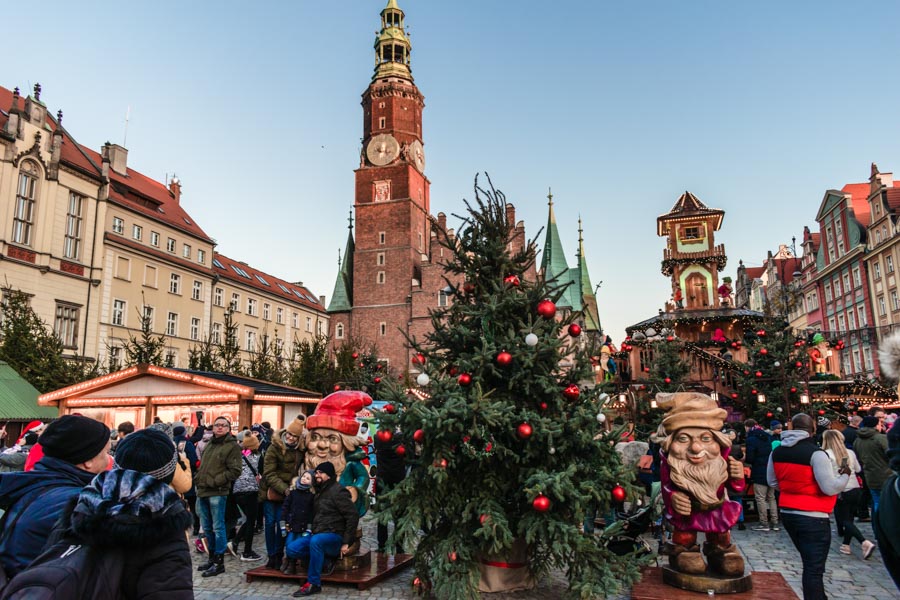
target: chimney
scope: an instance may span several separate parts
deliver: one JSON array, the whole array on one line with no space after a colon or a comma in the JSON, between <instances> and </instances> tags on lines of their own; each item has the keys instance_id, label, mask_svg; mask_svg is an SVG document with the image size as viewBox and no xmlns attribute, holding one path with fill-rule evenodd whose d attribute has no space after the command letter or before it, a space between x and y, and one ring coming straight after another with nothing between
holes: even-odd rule
<instances>
[{"instance_id":1,"label":"chimney","mask_svg":"<svg viewBox=\"0 0 900 600\"><path fill-rule=\"evenodd\" d=\"M323 306L325 306L325 301L326 297L324 295L320 295L319 298L319 303Z\"/></svg>"},{"instance_id":2,"label":"chimney","mask_svg":"<svg viewBox=\"0 0 900 600\"><path fill-rule=\"evenodd\" d=\"M5 133L11 137L19 137L20 118L18 102L19 100L19 89L17 86L13 92L12 101L9 113L9 117L5 127Z\"/></svg>"},{"instance_id":3,"label":"chimney","mask_svg":"<svg viewBox=\"0 0 900 600\"><path fill-rule=\"evenodd\" d=\"M438 227L440 231L446 231L446 214L442 212L437 213L437 219Z\"/></svg>"},{"instance_id":4,"label":"chimney","mask_svg":"<svg viewBox=\"0 0 900 600\"><path fill-rule=\"evenodd\" d=\"M108 143L108 152L112 170L124 177L127 173L127 158L128 150L120 145Z\"/></svg>"},{"instance_id":5,"label":"chimney","mask_svg":"<svg viewBox=\"0 0 900 600\"><path fill-rule=\"evenodd\" d=\"M515 223L515 206L511 203L506 203L505 208L506 212L506 216L507 222L510 227L513 227Z\"/></svg>"},{"instance_id":6,"label":"chimney","mask_svg":"<svg viewBox=\"0 0 900 600\"><path fill-rule=\"evenodd\" d=\"M101 174L105 182L109 180L110 158L110 150L111 144L107 141L102 148L101 152L102 160Z\"/></svg>"},{"instance_id":7,"label":"chimney","mask_svg":"<svg viewBox=\"0 0 900 600\"><path fill-rule=\"evenodd\" d=\"M173 176L169 183L169 191L173 196L176 204L180 204L181 188L180 180L177 176Z\"/></svg>"}]
</instances>

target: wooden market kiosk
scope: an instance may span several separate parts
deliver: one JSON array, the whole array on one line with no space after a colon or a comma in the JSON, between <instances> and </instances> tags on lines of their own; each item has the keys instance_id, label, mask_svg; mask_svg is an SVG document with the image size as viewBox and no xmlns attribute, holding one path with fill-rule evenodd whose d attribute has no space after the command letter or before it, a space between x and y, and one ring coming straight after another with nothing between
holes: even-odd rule
<instances>
[{"instance_id":1,"label":"wooden market kiosk","mask_svg":"<svg viewBox=\"0 0 900 600\"><path fill-rule=\"evenodd\" d=\"M156 417L167 423L182 421L197 426L197 411L202 411L205 423L210 424L219 416L224 416L231 420L233 429L237 431L253 424L267 421L277 430L299 413L312 414L322 395L310 391L238 376L141 364L44 394L38 397L38 405L57 407L59 415L77 413L102 421L114 431L121 422L130 421L138 428L149 426Z\"/></svg>"}]
</instances>

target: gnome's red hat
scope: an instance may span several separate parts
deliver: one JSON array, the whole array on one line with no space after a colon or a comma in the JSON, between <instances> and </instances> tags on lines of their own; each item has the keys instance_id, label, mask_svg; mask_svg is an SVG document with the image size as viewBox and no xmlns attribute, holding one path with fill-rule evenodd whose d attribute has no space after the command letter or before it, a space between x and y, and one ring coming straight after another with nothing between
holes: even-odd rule
<instances>
[{"instance_id":1,"label":"gnome's red hat","mask_svg":"<svg viewBox=\"0 0 900 600\"><path fill-rule=\"evenodd\" d=\"M359 423L356 419L356 414L364 408L372 403L371 397L364 392L346 390L332 393L324 398L318 405L313 415L308 418L306 425L308 429L323 428L334 429L348 435L356 435L359 428Z\"/></svg>"}]
</instances>

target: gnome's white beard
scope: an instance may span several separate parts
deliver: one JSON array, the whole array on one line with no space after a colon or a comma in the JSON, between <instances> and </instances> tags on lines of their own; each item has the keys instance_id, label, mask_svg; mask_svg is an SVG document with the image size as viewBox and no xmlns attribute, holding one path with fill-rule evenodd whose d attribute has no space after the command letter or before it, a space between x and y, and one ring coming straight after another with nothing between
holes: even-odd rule
<instances>
[{"instance_id":1,"label":"gnome's white beard","mask_svg":"<svg viewBox=\"0 0 900 600\"><path fill-rule=\"evenodd\" d=\"M715 504L720 501L717 495L718 489L728 480L728 470L726 461L720 457L712 458L701 464L695 464L686 459L679 459L669 454L667 461L670 471L670 476L673 483L704 504Z\"/></svg>"},{"instance_id":2,"label":"gnome's white beard","mask_svg":"<svg viewBox=\"0 0 900 600\"><path fill-rule=\"evenodd\" d=\"M311 469L314 470L321 462L331 462L335 469L336 477L339 478L346 466L346 460L344 452L340 452L337 456L319 457L312 453L306 453L305 465L307 470Z\"/></svg>"}]
</instances>

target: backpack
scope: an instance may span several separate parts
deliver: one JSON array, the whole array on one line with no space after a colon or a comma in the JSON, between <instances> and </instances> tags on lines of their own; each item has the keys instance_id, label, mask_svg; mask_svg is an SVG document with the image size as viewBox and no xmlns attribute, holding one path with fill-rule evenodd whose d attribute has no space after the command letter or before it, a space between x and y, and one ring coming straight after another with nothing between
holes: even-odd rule
<instances>
[{"instance_id":1,"label":"backpack","mask_svg":"<svg viewBox=\"0 0 900 600\"><path fill-rule=\"evenodd\" d=\"M72 600L77 599L114 600L120 597L124 559L119 551L104 551L67 540L63 540L44 551L27 568L16 575L1 592L0 600Z\"/></svg>"}]
</instances>

